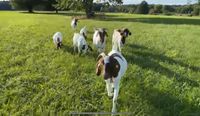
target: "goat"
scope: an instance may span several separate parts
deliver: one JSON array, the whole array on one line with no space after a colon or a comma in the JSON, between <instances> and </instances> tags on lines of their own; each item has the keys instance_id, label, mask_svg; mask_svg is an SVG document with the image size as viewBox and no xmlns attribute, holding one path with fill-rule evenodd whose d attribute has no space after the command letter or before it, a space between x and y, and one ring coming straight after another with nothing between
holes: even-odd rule
<instances>
[{"instance_id":1,"label":"goat","mask_svg":"<svg viewBox=\"0 0 200 116\"><path fill-rule=\"evenodd\" d=\"M119 51L113 50L107 55L105 53L101 53L98 57L97 59L96 70L96 75L98 76L102 74L106 83L107 93L108 91L108 96L111 97L113 96L113 103L112 112L115 113L116 111L116 104L119 91L119 86L121 77L124 75L127 69L127 62L126 60ZM114 97L112 92L114 87Z\"/></svg>"},{"instance_id":2,"label":"goat","mask_svg":"<svg viewBox=\"0 0 200 116\"><path fill-rule=\"evenodd\" d=\"M115 50L119 50L117 51L121 52L121 49L125 43L126 39L130 34L131 36L131 32L126 28L122 29L115 29L113 33L112 42L112 49Z\"/></svg>"},{"instance_id":3,"label":"goat","mask_svg":"<svg viewBox=\"0 0 200 116\"><path fill-rule=\"evenodd\" d=\"M56 32L53 36L53 41L57 49L60 49L62 44L62 39L63 37L61 32Z\"/></svg>"},{"instance_id":4,"label":"goat","mask_svg":"<svg viewBox=\"0 0 200 116\"><path fill-rule=\"evenodd\" d=\"M83 35L87 36L87 29L85 25L80 31L80 34L85 34Z\"/></svg>"},{"instance_id":5,"label":"goat","mask_svg":"<svg viewBox=\"0 0 200 116\"><path fill-rule=\"evenodd\" d=\"M104 52L105 51L106 39L106 35L108 38L108 35L105 28L98 28L100 29L95 29L95 31L93 35L93 44L97 49L98 53Z\"/></svg>"},{"instance_id":6,"label":"goat","mask_svg":"<svg viewBox=\"0 0 200 116\"><path fill-rule=\"evenodd\" d=\"M80 31L80 35L81 33L85 38L86 40L87 38L87 29L85 25Z\"/></svg>"},{"instance_id":7,"label":"goat","mask_svg":"<svg viewBox=\"0 0 200 116\"><path fill-rule=\"evenodd\" d=\"M74 30L76 28L78 23L78 19L77 18L73 18L71 22L71 26Z\"/></svg>"},{"instance_id":8,"label":"goat","mask_svg":"<svg viewBox=\"0 0 200 116\"><path fill-rule=\"evenodd\" d=\"M75 53L77 48L78 48L78 52L79 54L83 53L84 54L88 51L90 51L88 50L92 51L92 49L87 43L85 39L85 35L84 34L74 33L73 39L73 43L74 51Z\"/></svg>"}]
</instances>

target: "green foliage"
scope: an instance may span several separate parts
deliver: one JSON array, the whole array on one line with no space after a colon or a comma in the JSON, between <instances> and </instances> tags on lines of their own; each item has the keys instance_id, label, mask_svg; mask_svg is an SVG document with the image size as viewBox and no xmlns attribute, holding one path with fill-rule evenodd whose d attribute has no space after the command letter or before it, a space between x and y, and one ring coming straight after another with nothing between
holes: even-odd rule
<instances>
[{"instance_id":1,"label":"green foliage","mask_svg":"<svg viewBox=\"0 0 200 116\"><path fill-rule=\"evenodd\" d=\"M87 17L89 18L94 16L93 7L93 1L95 0L57 0L57 5L54 6L57 8L61 9L65 9L80 10L84 10L85 12ZM121 4L123 3L122 0L109 0L110 3L117 4ZM102 0L98 0L100 1Z\"/></svg>"},{"instance_id":2,"label":"green foliage","mask_svg":"<svg viewBox=\"0 0 200 116\"><path fill-rule=\"evenodd\" d=\"M37 15L14 12L0 12L0 36L1 34L0 59L0 115L45 115L69 115L69 112L111 112L112 100L108 98L105 85L103 78L96 76L95 71L96 58L98 54L94 51L85 55L79 56L73 54L72 39L74 31L70 28L71 17L70 12L65 12L61 15L56 15L50 12L43 12ZM126 45L122 48L123 56L127 59L128 65L128 70L122 78L120 84L120 89L117 108L119 112L133 112L133 115L164 116L174 116L199 115L200 107L200 50L200 25L200 18L198 17L173 16L169 17L164 16L140 15L117 13L112 14L108 13L105 20L93 19L82 19L77 27L79 31L85 24L89 30L87 42L92 46L93 27L103 27L107 28L109 36L106 42L106 53L110 52L112 43L111 41L113 30L119 28L126 27L134 34L127 39ZM58 31L63 32L63 49L57 50L54 45L52 39L53 34Z\"/></svg>"},{"instance_id":3,"label":"green foliage","mask_svg":"<svg viewBox=\"0 0 200 116\"><path fill-rule=\"evenodd\" d=\"M154 13L162 13L162 5L154 5Z\"/></svg>"},{"instance_id":4,"label":"green foliage","mask_svg":"<svg viewBox=\"0 0 200 116\"><path fill-rule=\"evenodd\" d=\"M54 10L54 9L53 5L57 3L56 0L11 0L11 2L12 6L16 9L24 10L28 10L30 13L34 11L32 10Z\"/></svg>"},{"instance_id":5,"label":"green foliage","mask_svg":"<svg viewBox=\"0 0 200 116\"><path fill-rule=\"evenodd\" d=\"M195 5L197 6L194 6L194 10L193 10L192 14L196 16L200 15L200 6L199 5Z\"/></svg>"},{"instance_id":6,"label":"green foliage","mask_svg":"<svg viewBox=\"0 0 200 116\"><path fill-rule=\"evenodd\" d=\"M172 6L168 5L163 5L162 10L163 13L174 12L175 12L175 10Z\"/></svg>"},{"instance_id":7,"label":"green foliage","mask_svg":"<svg viewBox=\"0 0 200 116\"><path fill-rule=\"evenodd\" d=\"M191 14L193 10L193 9L192 5L185 5L187 6L180 7L178 8L178 12L182 14Z\"/></svg>"},{"instance_id":8,"label":"green foliage","mask_svg":"<svg viewBox=\"0 0 200 116\"><path fill-rule=\"evenodd\" d=\"M42 2L42 0L11 0L12 6L17 9L24 9L30 11L28 12L33 12L33 10L34 6L35 6Z\"/></svg>"},{"instance_id":9,"label":"green foliage","mask_svg":"<svg viewBox=\"0 0 200 116\"><path fill-rule=\"evenodd\" d=\"M149 13L149 9L148 4L146 1L142 1L140 5L137 7L136 12L138 14L148 14Z\"/></svg>"}]
</instances>

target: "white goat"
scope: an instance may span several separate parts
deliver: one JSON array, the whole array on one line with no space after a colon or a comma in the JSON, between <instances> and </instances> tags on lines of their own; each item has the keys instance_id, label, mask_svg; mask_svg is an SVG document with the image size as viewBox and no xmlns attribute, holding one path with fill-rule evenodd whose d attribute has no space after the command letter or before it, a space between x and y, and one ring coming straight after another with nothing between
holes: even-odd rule
<instances>
[{"instance_id":1,"label":"white goat","mask_svg":"<svg viewBox=\"0 0 200 116\"><path fill-rule=\"evenodd\" d=\"M78 19L77 18L73 18L71 22L71 26L74 30L76 28L78 23Z\"/></svg>"},{"instance_id":2,"label":"white goat","mask_svg":"<svg viewBox=\"0 0 200 116\"><path fill-rule=\"evenodd\" d=\"M80 31L80 34L85 35L83 36L87 37L87 29L85 25Z\"/></svg>"},{"instance_id":3,"label":"white goat","mask_svg":"<svg viewBox=\"0 0 200 116\"><path fill-rule=\"evenodd\" d=\"M112 48L113 50L117 50L121 52L121 49L125 43L126 39L130 34L131 36L131 32L126 28L124 29L115 29L113 33L112 42Z\"/></svg>"},{"instance_id":4,"label":"white goat","mask_svg":"<svg viewBox=\"0 0 200 116\"><path fill-rule=\"evenodd\" d=\"M74 51L75 53L77 48L78 48L78 52L79 54L83 53L84 54L89 50L93 51L92 50L92 49L87 43L85 39L85 36L81 34L77 33L74 33L73 40Z\"/></svg>"},{"instance_id":5,"label":"white goat","mask_svg":"<svg viewBox=\"0 0 200 116\"><path fill-rule=\"evenodd\" d=\"M61 48L62 43L62 39L63 37L61 32L56 32L53 36L53 41L57 49Z\"/></svg>"},{"instance_id":6,"label":"white goat","mask_svg":"<svg viewBox=\"0 0 200 116\"><path fill-rule=\"evenodd\" d=\"M125 58L123 57L121 53L115 50L113 50L107 55L104 53L102 53L98 56L97 61L96 68L96 72L97 76L101 75L102 74L105 80L106 84L107 92L108 92L108 96L112 97L113 95L113 103L112 112L115 113L116 111L116 104L119 91L119 86L121 77L124 75L127 69L127 62ZM113 94L113 87L114 89L114 97Z\"/></svg>"},{"instance_id":7,"label":"white goat","mask_svg":"<svg viewBox=\"0 0 200 116\"><path fill-rule=\"evenodd\" d=\"M93 44L97 49L98 53L104 52L105 51L106 39L106 35L108 38L108 35L106 31L106 29L102 28L97 29L93 30L95 31L93 35Z\"/></svg>"}]
</instances>

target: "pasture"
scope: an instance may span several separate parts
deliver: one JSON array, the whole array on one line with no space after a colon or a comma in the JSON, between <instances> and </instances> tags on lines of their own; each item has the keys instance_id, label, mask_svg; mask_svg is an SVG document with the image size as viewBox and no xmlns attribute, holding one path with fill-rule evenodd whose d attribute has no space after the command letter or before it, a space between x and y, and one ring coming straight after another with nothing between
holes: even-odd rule
<instances>
[{"instance_id":1,"label":"pasture","mask_svg":"<svg viewBox=\"0 0 200 116\"><path fill-rule=\"evenodd\" d=\"M67 114L71 112L110 112L112 108L112 100L108 98L103 78L97 77L95 71L96 59L98 55L95 51L84 55L79 56L73 54L72 41L73 31L70 26L71 18L73 14L69 13L56 14L50 13L39 13L31 14L16 12L9 12L5 11L0 13L0 107L0 115L46 115L50 114L55 115ZM79 21L78 30L86 25L89 32L87 42L92 46L92 36L94 27L104 27L108 29L108 34L106 50L107 54L111 49L111 39L113 30L117 28L127 27L132 32L132 36L127 39L125 47L121 50L128 63L128 69L120 84L120 89L117 108L119 112L132 112L132 115L168 116L189 115L194 116L200 115L200 17L157 16L145 15L119 14L106 14L106 19L84 19ZM64 35L63 42L64 46L59 50L55 49L52 39L53 34L59 30Z\"/></svg>"}]
</instances>

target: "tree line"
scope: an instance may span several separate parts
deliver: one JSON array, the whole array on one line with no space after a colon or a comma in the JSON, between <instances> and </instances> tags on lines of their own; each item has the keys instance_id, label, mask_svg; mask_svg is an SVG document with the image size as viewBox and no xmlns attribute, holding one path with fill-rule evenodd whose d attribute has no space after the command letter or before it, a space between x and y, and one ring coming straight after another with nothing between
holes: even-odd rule
<instances>
[{"instance_id":1,"label":"tree line","mask_svg":"<svg viewBox=\"0 0 200 116\"><path fill-rule=\"evenodd\" d=\"M59 10L78 10L85 11L86 14L88 18L94 16L93 7L94 0L11 0L11 2L12 6L16 9L23 9L28 10L28 12L32 13L33 11L33 9L48 10L55 10L57 12ZM122 0L109 0L109 3L114 4L121 4L123 3ZM97 0L100 1L102 0Z\"/></svg>"},{"instance_id":2,"label":"tree line","mask_svg":"<svg viewBox=\"0 0 200 116\"><path fill-rule=\"evenodd\" d=\"M154 5L150 4L150 6L146 1L142 1L140 4L136 5L132 4L134 5L109 5L109 4L105 2L106 3L96 4L95 2L94 7L94 11L97 12L121 12L125 13L142 14L153 14L155 15L160 14L169 15L182 14L186 14L191 16L192 15L200 15L200 0L199 1L199 2L195 4L185 5L158 5L160 4Z\"/></svg>"},{"instance_id":3,"label":"tree line","mask_svg":"<svg viewBox=\"0 0 200 116\"><path fill-rule=\"evenodd\" d=\"M94 16L94 12L122 12L127 13L146 14L163 14L168 15L181 14L196 15L200 15L200 0L197 1L199 2L195 4L183 5L149 5L146 1L142 1L140 4L136 5L123 5L123 0L108 0L108 2L98 3L94 3L94 0L11 0L11 2L12 6L16 9L20 9L27 10L31 13L34 10L48 10L53 11L53 10L57 12L61 10L67 10L84 11L86 14L88 18L92 17ZM99 1L106 1L104 0L96 0Z\"/></svg>"}]
</instances>

